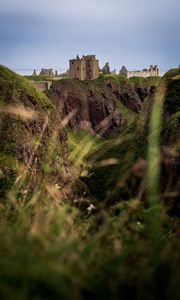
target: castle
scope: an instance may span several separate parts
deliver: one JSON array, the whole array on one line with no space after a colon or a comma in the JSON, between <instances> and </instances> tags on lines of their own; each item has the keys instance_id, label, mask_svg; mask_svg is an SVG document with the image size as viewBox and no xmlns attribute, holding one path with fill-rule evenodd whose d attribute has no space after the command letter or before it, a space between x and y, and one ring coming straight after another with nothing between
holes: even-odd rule
<instances>
[{"instance_id":1,"label":"castle","mask_svg":"<svg viewBox=\"0 0 180 300\"><path fill-rule=\"evenodd\" d=\"M116 71L111 71L110 68L109 63L106 63L102 69L100 69L99 64L99 60L96 59L96 55L83 55L81 58L77 55L75 59L73 59L69 60L69 68L67 72L59 75L57 71L54 72L52 68L48 69L41 69L39 76L50 77L54 77L54 79L61 79L65 77L69 77L74 79L85 80L92 80L96 79L99 75L104 75L116 73ZM150 69L144 69L141 71L128 71L126 67L124 66L120 69L119 75L123 75L129 78L136 76L137 77L142 77L147 78L145 77L159 76L159 70L157 66L158 65L150 65ZM38 76L38 75L34 69L33 76Z\"/></svg>"},{"instance_id":2,"label":"castle","mask_svg":"<svg viewBox=\"0 0 180 300\"><path fill-rule=\"evenodd\" d=\"M55 76L54 72L52 68L48 69L46 69L42 68L39 75L42 76L49 76L54 77Z\"/></svg>"},{"instance_id":3,"label":"castle","mask_svg":"<svg viewBox=\"0 0 180 300\"><path fill-rule=\"evenodd\" d=\"M43 68L42 68L39 74L39 76L44 76L55 77L56 75L56 78L58 74L56 70L55 73L52 68L47 69ZM32 77L33 76L38 76L38 75L35 69L34 70Z\"/></svg>"},{"instance_id":4,"label":"castle","mask_svg":"<svg viewBox=\"0 0 180 300\"><path fill-rule=\"evenodd\" d=\"M133 76L138 77L145 77L143 78L154 76L152 77L159 76L159 70L157 66L158 65L150 65L150 69L144 69L141 71L128 71L126 67L124 65L121 69L119 73L121 75L123 75L127 77L128 78L135 77Z\"/></svg>"},{"instance_id":5,"label":"castle","mask_svg":"<svg viewBox=\"0 0 180 300\"><path fill-rule=\"evenodd\" d=\"M85 56L83 55L81 59L77 54L76 59L71 59L69 62L69 76L72 78L76 78L82 80L92 80L96 79L99 75L99 60L97 60L95 55L89 55Z\"/></svg>"}]
</instances>

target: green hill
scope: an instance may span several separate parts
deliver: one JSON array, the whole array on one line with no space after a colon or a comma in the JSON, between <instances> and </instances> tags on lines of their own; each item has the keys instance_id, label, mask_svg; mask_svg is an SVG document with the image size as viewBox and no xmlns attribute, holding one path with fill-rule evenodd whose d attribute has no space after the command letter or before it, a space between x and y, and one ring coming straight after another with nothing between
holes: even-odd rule
<instances>
[{"instance_id":1,"label":"green hill","mask_svg":"<svg viewBox=\"0 0 180 300\"><path fill-rule=\"evenodd\" d=\"M31 190L35 189L38 177L46 172L50 175L52 172L57 175L58 169L62 169L63 162L61 162L62 152L62 144L66 148L65 142L66 138L65 133L61 133L58 128L60 123L60 119L51 100L31 85L30 82L23 77L16 74L7 68L0 66L0 142L0 194L1 196L8 192L10 188L14 188L13 185L17 183L17 178L21 177L21 183L18 183L24 187L20 189L25 191L28 185L31 187ZM54 145L50 144L51 140L57 135ZM54 150L51 156L52 149ZM58 181L58 175L56 180Z\"/></svg>"},{"instance_id":2,"label":"green hill","mask_svg":"<svg viewBox=\"0 0 180 300\"><path fill-rule=\"evenodd\" d=\"M43 94L39 92L24 78L1 66L0 71L0 271L0 299L5 300L17 299L22 300L76 300L120 299L125 300L179 299L179 197L178 173L179 169L179 115L178 86L174 87L173 83L180 81L176 78L161 79L158 86L145 85L141 79L132 79L130 84L125 78L114 76L114 80L103 76L95 82L82 82L75 80L67 80L60 83L55 83L54 98L50 100ZM87 123L84 129L77 113L72 112L72 108L80 103L80 110L85 102L78 102L83 91L96 92L98 105L93 112L99 109L105 117L104 108L109 107L112 113L112 99L129 122L109 138L97 135ZM132 96L144 108L137 113L125 104L126 99L131 103ZM124 98L115 99L101 96L104 83L108 91L105 96L112 95L112 91L123 93ZM68 104L62 97L68 94ZM64 111L59 110L62 103ZM63 83L66 90L63 95ZM92 110L90 116L92 120Z\"/></svg>"},{"instance_id":3,"label":"green hill","mask_svg":"<svg viewBox=\"0 0 180 300\"><path fill-rule=\"evenodd\" d=\"M154 135L154 130L150 132L150 126L149 122L151 110L146 108L143 113L129 126L121 133L112 139L109 140L87 155L87 163L89 167L89 176L83 178L87 185L90 192L94 198L108 203L117 203L120 201L138 197L144 199L146 191L146 187L142 187L143 178L134 171L142 166L142 171L145 175L143 168L147 169L148 159L148 151L150 151L150 142ZM179 88L180 80L173 76L180 71L175 72L170 70L168 77L161 78L159 91L163 92L161 86L165 86L164 90L165 96L160 100L158 92L154 94L154 106L156 115L159 108L162 112L162 122L155 116L154 122L156 129L161 131L159 143L161 151L161 171L166 173L166 180L162 174L161 187L163 194L162 198L164 199L174 191L177 198L178 183L176 179L173 183L169 184L169 189L164 188L166 184L171 181L172 173L171 168L166 161L169 159L169 163L174 169L174 174L178 175L179 148L180 134L179 136L180 122L179 114L180 106L180 92ZM176 161L175 166L172 165L174 160ZM172 199L171 204L174 203Z\"/></svg>"}]
</instances>

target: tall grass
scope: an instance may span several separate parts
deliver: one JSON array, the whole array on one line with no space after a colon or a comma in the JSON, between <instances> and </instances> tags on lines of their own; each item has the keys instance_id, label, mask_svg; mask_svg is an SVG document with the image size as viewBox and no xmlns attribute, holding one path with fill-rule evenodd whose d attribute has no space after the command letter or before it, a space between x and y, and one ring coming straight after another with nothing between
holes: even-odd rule
<instances>
[{"instance_id":1,"label":"tall grass","mask_svg":"<svg viewBox=\"0 0 180 300\"><path fill-rule=\"evenodd\" d=\"M165 88L163 84L158 89L152 109L149 134L147 182L149 206L147 210L139 199L130 199L117 204L121 214L115 215L113 208L108 211L102 204L99 210L98 204L94 214L89 209L91 198L86 199L88 204L83 211L74 207L72 203L80 201L79 196L73 191L73 186L69 181L67 191L66 185L60 186L48 176L49 172L42 173L33 192L28 187L28 180L31 176L32 166L32 159L30 163L31 168L27 167L23 173L21 168L10 193L8 201L0 206L0 299L38 300L51 299L147 299L178 299L178 279L178 258L179 242L177 238L177 222L166 214L164 208L160 206L161 196L159 190L160 147L159 146L162 109ZM84 158L84 153L93 146L88 137L84 136L82 142L74 146L70 157L75 159L77 152L81 160L76 165L76 170L71 172L71 180L78 177L79 165ZM69 118L73 117L74 111L67 119L63 120L56 130L52 133L47 151L47 160L43 163L48 165L44 170L49 170L49 162L54 159L54 144L57 140L59 130L65 128L68 123ZM41 140L49 120L46 120L40 136ZM67 175L63 168L59 168L63 179ZM37 151L39 143L37 142L33 151ZM117 163L112 156L111 163ZM110 163L110 160L99 163ZM167 234L171 226L171 233Z\"/></svg>"},{"instance_id":2,"label":"tall grass","mask_svg":"<svg viewBox=\"0 0 180 300\"><path fill-rule=\"evenodd\" d=\"M150 127L148 145L148 172L147 176L148 194L148 198L150 206L149 205L150 219L151 224L150 229L150 234L152 239L155 245L160 237L160 211L162 207L162 202L160 196L160 168L161 154L160 145L161 127L163 110L163 106L164 100L166 93L166 84L163 80L158 87L156 91L154 102L152 109L150 123Z\"/></svg>"}]
</instances>

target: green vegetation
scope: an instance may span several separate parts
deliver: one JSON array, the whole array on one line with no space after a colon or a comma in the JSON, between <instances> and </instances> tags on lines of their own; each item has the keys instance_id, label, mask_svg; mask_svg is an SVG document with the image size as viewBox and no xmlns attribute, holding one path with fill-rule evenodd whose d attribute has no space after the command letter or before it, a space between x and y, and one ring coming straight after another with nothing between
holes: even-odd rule
<instances>
[{"instance_id":1,"label":"green vegetation","mask_svg":"<svg viewBox=\"0 0 180 300\"><path fill-rule=\"evenodd\" d=\"M19 99L22 98L23 94L25 94L32 98L33 98L36 103L48 108L52 107L52 104L50 100L43 94L38 90L26 79L24 77L17 74L13 72L7 68L1 65L0 66L0 104L6 103L4 104L6 104L10 103L14 101L18 104Z\"/></svg>"},{"instance_id":2,"label":"green vegetation","mask_svg":"<svg viewBox=\"0 0 180 300\"><path fill-rule=\"evenodd\" d=\"M179 104L180 86L180 80L176 79L172 78L174 79L168 79L167 90L165 101L165 111L169 113L169 114L176 113L179 109Z\"/></svg>"},{"instance_id":3,"label":"green vegetation","mask_svg":"<svg viewBox=\"0 0 180 300\"><path fill-rule=\"evenodd\" d=\"M50 160L46 154L49 150L49 144L53 136L56 132L59 122L53 105L49 98L32 86L29 81L6 68L0 65L0 142L0 193L0 197L6 197L10 189L16 182L16 180L20 173L25 174L21 184L22 186L26 185L29 168L34 174L30 176L29 181L31 182L30 186L33 186L39 180L37 174L40 175L43 170L40 166L43 166L46 160L46 166ZM58 152L58 158L62 152L61 147L61 141L57 139L53 145L54 153ZM56 173L56 159L50 162L52 172Z\"/></svg>"},{"instance_id":4,"label":"green vegetation","mask_svg":"<svg viewBox=\"0 0 180 300\"><path fill-rule=\"evenodd\" d=\"M127 107L120 102L118 101L116 101L117 108L122 114L125 118L127 123L125 124L128 125L129 125L134 122L137 118L137 114Z\"/></svg>"},{"instance_id":5,"label":"green vegetation","mask_svg":"<svg viewBox=\"0 0 180 300\"><path fill-rule=\"evenodd\" d=\"M29 76L27 75L23 77L25 77L25 78L31 81L51 81L55 80L55 77L45 76L40 75L34 76Z\"/></svg>"},{"instance_id":6,"label":"green vegetation","mask_svg":"<svg viewBox=\"0 0 180 300\"><path fill-rule=\"evenodd\" d=\"M145 78L141 77L132 77L128 79L130 83L135 84L146 85L153 86L157 86L161 78L162 77L149 77Z\"/></svg>"},{"instance_id":7,"label":"green vegetation","mask_svg":"<svg viewBox=\"0 0 180 300\"><path fill-rule=\"evenodd\" d=\"M105 75L100 75L97 79L93 80L83 80L83 81L76 79L65 78L65 80L69 80L74 81L78 83L79 82L85 85L91 85L89 86L96 85L101 85L105 83L110 80L122 85L126 83L131 83L132 85L137 84L143 85L145 86L149 85L150 86L156 86L159 82L161 78L162 77L149 77L145 78L141 77L133 77L128 79L127 77L123 75L111 74L107 74Z\"/></svg>"},{"instance_id":8,"label":"green vegetation","mask_svg":"<svg viewBox=\"0 0 180 300\"><path fill-rule=\"evenodd\" d=\"M79 129L75 134L72 130L68 129L67 134L68 132L68 147L70 155L69 156L70 161L72 161L75 166L79 167L84 165L85 163L85 156L91 151L96 148L99 144L103 143L103 139L94 134L90 133L83 129Z\"/></svg>"},{"instance_id":9,"label":"green vegetation","mask_svg":"<svg viewBox=\"0 0 180 300\"><path fill-rule=\"evenodd\" d=\"M180 291L179 256L180 250L178 208L178 190L177 171L179 159L179 89L177 85L168 85L171 80L179 83L178 79L163 79L157 88L152 107L135 116L129 109L120 104L119 109L125 113L128 120L127 126L113 138L104 139L80 129L75 133L67 128L67 137L64 128L65 120L60 120L48 98L31 86L27 80L0 66L0 95L1 99L0 116L0 200L0 300L39 300L73 299L82 300L100 299L145 300L178 300ZM18 106L23 106L24 110L17 110ZM169 203L173 206L173 210L169 211ZM83 185L77 188L76 184ZM73 85L78 81L73 80Z\"/></svg>"},{"instance_id":10,"label":"green vegetation","mask_svg":"<svg viewBox=\"0 0 180 300\"><path fill-rule=\"evenodd\" d=\"M127 177L131 175L131 169L134 163L140 158L145 159L146 155L147 140L146 136L146 132L144 126L144 120L139 120L136 124L136 122L133 123L123 131L123 133L107 142L106 141L106 145L107 146L103 145L88 155L87 160L90 170L90 176L83 180L87 180L86 182L92 194L99 199L105 201L103 200L114 202L118 200L126 200L132 197L134 193L134 191L137 187L135 181L135 187L127 185ZM100 166L102 161L109 162L109 164ZM114 159L111 166L111 159Z\"/></svg>"},{"instance_id":11,"label":"green vegetation","mask_svg":"<svg viewBox=\"0 0 180 300\"><path fill-rule=\"evenodd\" d=\"M163 78L168 79L176 79L180 74L180 68L176 68L169 70L163 77Z\"/></svg>"}]
</instances>

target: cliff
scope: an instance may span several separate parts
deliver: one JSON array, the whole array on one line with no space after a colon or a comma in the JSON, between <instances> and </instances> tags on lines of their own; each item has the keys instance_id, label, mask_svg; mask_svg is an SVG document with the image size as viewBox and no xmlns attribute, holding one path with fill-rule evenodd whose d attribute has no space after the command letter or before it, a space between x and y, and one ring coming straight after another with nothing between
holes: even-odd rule
<instances>
[{"instance_id":1,"label":"cliff","mask_svg":"<svg viewBox=\"0 0 180 300\"><path fill-rule=\"evenodd\" d=\"M115 129L120 129L136 118L137 115L143 111L143 103L146 97L151 95L153 92L153 87L148 81L138 82L135 83L128 80L124 76L112 75L104 75L93 81L83 81L68 79L61 80L53 83L48 93L48 95L53 101L57 107L59 112L62 117L66 116L75 109L76 113L69 123L70 127L75 131L80 127L91 131L101 136L108 136L112 134Z\"/></svg>"},{"instance_id":2,"label":"cliff","mask_svg":"<svg viewBox=\"0 0 180 300\"><path fill-rule=\"evenodd\" d=\"M51 100L22 78L4 67L0 66L0 243L0 300L16 299L21 300L28 299L51 300L64 299L68 300L99 299L141 299L179 299L179 254L180 250L179 235L179 181L179 160L180 104L179 100L180 86L180 73L178 69L170 72L157 84L150 79L134 78L128 80L118 76L101 77L93 82L84 82L67 80L55 83L50 92ZM107 122L98 131L96 124L107 118ZM81 175L71 189L79 171Z\"/></svg>"},{"instance_id":3,"label":"cliff","mask_svg":"<svg viewBox=\"0 0 180 300\"><path fill-rule=\"evenodd\" d=\"M161 107L162 113L162 120L153 119L158 125L156 130L160 130L160 140L158 146L160 150L160 183L161 199L167 204L169 213L179 215L180 211L178 207L178 193L179 189L178 172L180 164L179 147L180 133L180 103L179 99L180 87L179 69L165 75L159 82L159 86L156 90L162 89L161 94L164 93L164 97L160 100L159 95L154 93L150 99L150 106L148 107L146 100L146 108L143 113L120 133L113 138L108 140L101 144L88 154L86 158L89 169L88 176L82 176L81 180L87 184L87 189L92 197L101 201L105 201L107 206L131 199L141 199L147 206L147 195L146 180L148 153L153 146L149 142L153 139L154 131L150 132L150 126L149 122L153 105L157 105L157 107ZM134 79L135 88L138 88L136 80Z\"/></svg>"}]
</instances>

